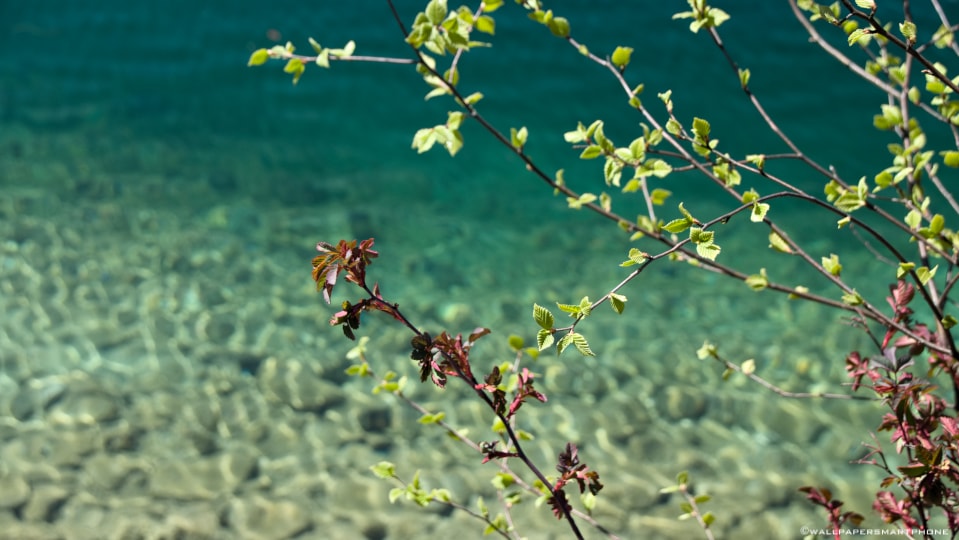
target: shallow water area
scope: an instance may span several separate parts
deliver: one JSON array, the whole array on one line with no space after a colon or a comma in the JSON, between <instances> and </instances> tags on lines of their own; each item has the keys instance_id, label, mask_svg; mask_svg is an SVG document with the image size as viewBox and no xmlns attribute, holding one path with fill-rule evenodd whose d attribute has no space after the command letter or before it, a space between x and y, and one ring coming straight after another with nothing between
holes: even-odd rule
<instances>
[{"instance_id":1,"label":"shallow water area","mask_svg":"<svg viewBox=\"0 0 959 540\"><path fill-rule=\"evenodd\" d=\"M474 125L465 127L466 147L454 160L435 152L419 156L408 145L416 129L443 120L449 103L423 102L421 85L410 68L337 64L330 73L312 67L295 88L277 64L250 70L244 60L272 28L298 43L310 34L333 46L353 37L366 54L401 54L385 6L371 11L325 2L300 19L303 6L140 4L107 3L92 11L52 0L41 9L23 2L0 7L6 54L0 55L0 527L0 538L337 538L380 539L481 537L483 526L463 513L387 500L391 486L368 471L377 461L391 460L406 481L420 468L426 488L445 487L472 509L480 495L494 508L493 467L389 395L371 393L373 381L346 376L352 344L327 324L331 314L309 277L315 242L374 236L381 255L369 270L384 290L423 330L467 333L479 325L494 330L474 350L477 371L511 359L508 335L536 341L530 306L599 297L627 274L619 265L631 245L616 226L572 210ZM826 484L851 508L867 514L880 471L854 464L879 416L873 402L782 399L737 376L723 382L722 366L695 353L707 339L736 363L753 357L760 374L789 391L843 391L843 355L865 342L832 311L787 299L681 265L655 265L623 292L630 298L621 318L605 306L582 326L597 357L546 353L529 365L549 403L523 405L523 429L535 435L526 448L549 475L562 445L571 440L605 484L593 517L622 538L690 538L699 533L693 523L677 520L679 500L659 493L686 469L716 515L717 537L794 538L825 521L796 488ZM564 48L516 48L536 27L512 4L501 11L496 46L515 52L507 63L478 51L464 61L464 80L472 67L495 122L529 125L531 154L549 171L562 167L582 189L604 190L600 169L580 161L559 135L579 122L609 114L609 134L632 137L639 119L623 120L616 87L596 69L599 88L560 73L580 69L582 59ZM596 51L633 39L651 80L675 86L678 107L735 95L726 85L698 92L699 62L719 60L661 7L636 22L632 7L610 2L601 18L574 1L567 15ZM368 314L358 334L369 337L369 363L379 375L391 370L410 379L405 393L478 439L493 438L489 413L455 379L444 392L418 383L406 329ZM797 81L769 99L804 144L842 168L856 166L848 157L876 142L816 132L795 105L805 83ZM724 253L798 283L809 277L799 264L752 249L767 233L732 221L723 240ZM774 43L791 63L744 39L737 50L774 81L812 61L787 35L777 34ZM529 497L513 512L517 527L529 539L568 538L568 529ZM766 132L732 128L747 106L714 109L713 124L731 146L765 141ZM703 215L726 207L710 195L682 183L669 187ZM730 32L790 14L768 7L734 15ZM889 274L867 253L843 261L862 270L864 288ZM870 108L837 106L853 125L871 126ZM825 256L837 245L829 235L799 227ZM839 101L851 79L832 66ZM341 283L333 304L356 295ZM604 537L582 522L587 538ZM620 195L625 216L634 202Z\"/></svg>"}]
</instances>

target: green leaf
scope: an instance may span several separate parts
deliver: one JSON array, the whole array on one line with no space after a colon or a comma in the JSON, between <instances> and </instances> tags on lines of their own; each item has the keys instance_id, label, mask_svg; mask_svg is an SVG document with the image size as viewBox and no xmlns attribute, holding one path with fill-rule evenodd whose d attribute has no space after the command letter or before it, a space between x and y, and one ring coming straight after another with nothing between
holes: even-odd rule
<instances>
[{"instance_id":1,"label":"green leaf","mask_svg":"<svg viewBox=\"0 0 959 540\"><path fill-rule=\"evenodd\" d=\"M477 31L485 33L491 35L495 35L495 20L491 17L486 15L482 15L475 21L474 26ZM486 11L488 12L488 8Z\"/></svg>"},{"instance_id":2,"label":"green leaf","mask_svg":"<svg viewBox=\"0 0 959 540\"><path fill-rule=\"evenodd\" d=\"M514 334L508 337L508 343L511 348L515 351L520 351L524 346L524 340L519 336Z\"/></svg>"},{"instance_id":3,"label":"green leaf","mask_svg":"<svg viewBox=\"0 0 959 540\"><path fill-rule=\"evenodd\" d=\"M719 245L712 243L700 243L696 244L696 248L697 252L700 256L709 260L714 261L721 251L721 247Z\"/></svg>"},{"instance_id":4,"label":"green leaf","mask_svg":"<svg viewBox=\"0 0 959 540\"><path fill-rule=\"evenodd\" d=\"M769 283L765 268L761 268L760 273L749 276L745 279L745 283L751 288L756 291L760 291L766 288Z\"/></svg>"},{"instance_id":5,"label":"green leaf","mask_svg":"<svg viewBox=\"0 0 959 540\"><path fill-rule=\"evenodd\" d=\"M445 20L448 12L447 4L447 0L431 0L426 7L425 12L428 21L433 25L438 25Z\"/></svg>"},{"instance_id":6,"label":"green leaf","mask_svg":"<svg viewBox=\"0 0 959 540\"><path fill-rule=\"evenodd\" d=\"M596 356L589 347L586 338L580 334L575 332L571 332L563 336L557 344L557 351L559 355L571 344L584 356Z\"/></svg>"},{"instance_id":7,"label":"green leaf","mask_svg":"<svg viewBox=\"0 0 959 540\"><path fill-rule=\"evenodd\" d=\"M445 413L441 412L434 414L425 414L417 421L421 424L435 424L441 422L445 417Z\"/></svg>"},{"instance_id":8,"label":"green leaf","mask_svg":"<svg viewBox=\"0 0 959 540\"><path fill-rule=\"evenodd\" d=\"M570 25L567 19L562 17L555 17L546 24L553 35L562 38L568 38L570 33Z\"/></svg>"},{"instance_id":9,"label":"green leaf","mask_svg":"<svg viewBox=\"0 0 959 540\"><path fill-rule=\"evenodd\" d=\"M763 222L768 211L770 207L770 205L766 203L757 203L753 205L750 217L751 222Z\"/></svg>"},{"instance_id":10,"label":"green leaf","mask_svg":"<svg viewBox=\"0 0 959 540\"><path fill-rule=\"evenodd\" d=\"M601 146L596 145L589 145L584 149L580 155L580 159L593 159L598 157L603 154Z\"/></svg>"},{"instance_id":11,"label":"green leaf","mask_svg":"<svg viewBox=\"0 0 959 540\"><path fill-rule=\"evenodd\" d=\"M399 487L397 487L390 490L389 495L389 500L391 504L393 503L402 496L406 493L406 489Z\"/></svg>"},{"instance_id":12,"label":"green leaf","mask_svg":"<svg viewBox=\"0 0 959 540\"><path fill-rule=\"evenodd\" d=\"M907 274L915 268L915 263L907 262L899 263L896 274L897 279L901 279Z\"/></svg>"},{"instance_id":13,"label":"green leaf","mask_svg":"<svg viewBox=\"0 0 959 540\"><path fill-rule=\"evenodd\" d=\"M697 117L693 119L693 131L697 139L703 141L708 140L711 128L709 122L703 119Z\"/></svg>"},{"instance_id":14,"label":"green leaf","mask_svg":"<svg viewBox=\"0 0 959 540\"><path fill-rule=\"evenodd\" d=\"M489 512L486 503L482 497L477 497L477 506L479 510L480 515L484 517L489 517Z\"/></svg>"},{"instance_id":15,"label":"green leaf","mask_svg":"<svg viewBox=\"0 0 959 540\"><path fill-rule=\"evenodd\" d=\"M630 47L617 46L611 57L611 60L621 71L630 63L631 55L634 49Z\"/></svg>"},{"instance_id":16,"label":"green leaf","mask_svg":"<svg viewBox=\"0 0 959 540\"><path fill-rule=\"evenodd\" d=\"M943 162L946 166L951 167L959 167L959 151L944 151L940 153L943 157Z\"/></svg>"},{"instance_id":17,"label":"green leaf","mask_svg":"<svg viewBox=\"0 0 959 540\"><path fill-rule=\"evenodd\" d=\"M613 310L618 314L622 314L625 307L625 303L627 300L626 296L614 293L610 293L610 304Z\"/></svg>"},{"instance_id":18,"label":"green leaf","mask_svg":"<svg viewBox=\"0 0 959 540\"><path fill-rule=\"evenodd\" d=\"M689 228L692 224L691 220L684 218L681 218L670 221L662 227L669 232L676 234L684 231Z\"/></svg>"},{"instance_id":19,"label":"green leaf","mask_svg":"<svg viewBox=\"0 0 959 540\"><path fill-rule=\"evenodd\" d=\"M759 170L763 170L764 168L766 156L763 154L751 154L746 156L746 161L754 164Z\"/></svg>"},{"instance_id":20,"label":"green leaf","mask_svg":"<svg viewBox=\"0 0 959 540\"><path fill-rule=\"evenodd\" d=\"M924 286L933 278L939 266L937 265L931 269L925 266L916 269L916 273L919 279L920 283Z\"/></svg>"},{"instance_id":21,"label":"green leaf","mask_svg":"<svg viewBox=\"0 0 959 540\"><path fill-rule=\"evenodd\" d=\"M636 248L630 248L628 255L628 259L619 265L622 267L627 267L639 264L643 264L648 258L648 254Z\"/></svg>"},{"instance_id":22,"label":"green leaf","mask_svg":"<svg viewBox=\"0 0 959 540\"><path fill-rule=\"evenodd\" d=\"M867 27L868 28L860 28L854 31L848 35L847 40L848 45L851 46L857 43L865 44L865 43L869 38L872 33L872 29Z\"/></svg>"},{"instance_id":23,"label":"green leaf","mask_svg":"<svg viewBox=\"0 0 959 540\"><path fill-rule=\"evenodd\" d=\"M577 198L571 197L567 197L568 206L572 209L580 209L583 205L591 203L597 200L597 195L590 193L583 193Z\"/></svg>"},{"instance_id":24,"label":"green leaf","mask_svg":"<svg viewBox=\"0 0 959 540\"><path fill-rule=\"evenodd\" d=\"M511 134L511 143L515 149L521 150L525 145L528 137L528 133L527 128L524 126L518 130L515 128L510 128Z\"/></svg>"},{"instance_id":25,"label":"green leaf","mask_svg":"<svg viewBox=\"0 0 959 540\"><path fill-rule=\"evenodd\" d=\"M377 477L384 479L395 478L395 466L393 463L386 461L382 461L370 467L370 469Z\"/></svg>"},{"instance_id":26,"label":"green leaf","mask_svg":"<svg viewBox=\"0 0 959 540\"><path fill-rule=\"evenodd\" d=\"M554 338L550 330L544 329L540 329L537 334L537 343L538 351L542 351L551 346L554 342Z\"/></svg>"},{"instance_id":27,"label":"green leaf","mask_svg":"<svg viewBox=\"0 0 959 540\"><path fill-rule=\"evenodd\" d=\"M491 482L494 487L499 490L504 490L508 488L515 483L515 478L511 474L503 472L498 472L491 481Z\"/></svg>"},{"instance_id":28,"label":"green leaf","mask_svg":"<svg viewBox=\"0 0 959 540\"><path fill-rule=\"evenodd\" d=\"M551 330L554 324L554 318L551 312L546 308L534 303L533 310L533 314L534 320L542 329Z\"/></svg>"},{"instance_id":29,"label":"green leaf","mask_svg":"<svg viewBox=\"0 0 959 540\"><path fill-rule=\"evenodd\" d=\"M592 512L595 508L597 499L594 493L588 490L581 495L581 500L583 504L584 509L588 512Z\"/></svg>"},{"instance_id":30,"label":"green leaf","mask_svg":"<svg viewBox=\"0 0 959 540\"><path fill-rule=\"evenodd\" d=\"M916 40L916 33L917 29L915 23L911 21L906 21L899 24L899 28L901 33L907 40L910 44L914 44Z\"/></svg>"},{"instance_id":31,"label":"green leaf","mask_svg":"<svg viewBox=\"0 0 959 540\"><path fill-rule=\"evenodd\" d=\"M950 315L945 315L941 321L942 324L945 329L949 329L955 326L959 321L954 316Z\"/></svg>"},{"instance_id":32,"label":"green leaf","mask_svg":"<svg viewBox=\"0 0 959 540\"><path fill-rule=\"evenodd\" d=\"M261 65L268 61L270 57L268 49L262 48L258 49L252 53L248 61L248 66L256 66Z\"/></svg>"},{"instance_id":33,"label":"green leaf","mask_svg":"<svg viewBox=\"0 0 959 540\"><path fill-rule=\"evenodd\" d=\"M475 92L464 98L464 102L469 105L474 105L481 100L485 96L480 92Z\"/></svg>"},{"instance_id":34,"label":"green leaf","mask_svg":"<svg viewBox=\"0 0 959 540\"><path fill-rule=\"evenodd\" d=\"M770 231L769 237L770 247L779 252L788 254L793 252L791 248L783 238L779 234L774 231Z\"/></svg>"},{"instance_id":35,"label":"green leaf","mask_svg":"<svg viewBox=\"0 0 959 540\"><path fill-rule=\"evenodd\" d=\"M698 359L702 360L711 357L717 357L718 353L718 349L715 345L708 341L706 341L696 352Z\"/></svg>"},{"instance_id":36,"label":"green leaf","mask_svg":"<svg viewBox=\"0 0 959 540\"><path fill-rule=\"evenodd\" d=\"M909 477L916 478L922 476L926 474L930 471L930 467L925 464L920 463L904 466L899 466L898 468L904 475Z\"/></svg>"},{"instance_id":37,"label":"green leaf","mask_svg":"<svg viewBox=\"0 0 959 540\"><path fill-rule=\"evenodd\" d=\"M485 13L491 13L503 6L503 0L484 0L483 4Z\"/></svg>"},{"instance_id":38,"label":"green leaf","mask_svg":"<svg viewBox=\"0 0 959 540\"><path fill-rule=\"evenodd\" d=\"M747 88L750 78L750 69L739 69L738 72L741 85L743 88Z\"/></svg>"},{"instance_id":39,"label":"green leaf","mask_svg":"<svg viewBox=\"0 0 959 540\"><path fill-rule=\"evenodd\" d=\"M863 304L864 300L859 293L854 290L850 293L846 293L842 295L842 301L847 305L855 307Z\"/></svg>"},{"instance_id":40,"label":"green leaf","mask_svg":"<svg viewBox=\"0 0 959 540\"><path fill-rule=\"evenodd\" d=\"M822 267L832 275L837 277L841 275L842 266L839 261L839 257L835 254L831 254L828 258L826 257L821 257Z\"/></svg>"},{"instance_id":41,"label":"green leaf","mask_svg":"<svg viewBox=\"0 0 959 540\"><path fill-rule=\"evenodd\" d=\"M678 136L682 131L682 127L680 123L676 120L674 118L670 118L667 122L666 127L667 132L673 135Z\"/></svg>"},{"instance_id":42,"label":"green leaf","mask_svg":"<svg viewBox=\"0 0 959 540\"><path fill-rule=\"evenodd\" d=\"M297 58L291 58L287 63L284 68L284 72L288 73L293 75L293 83L296 84L304 72L305 70L305 66L301 60Z\"/></svg>"},{"instance_id":43,"label":"green leaf","mask_svg":"<svg viewBox=\"0 0 959 540\"><path fill-rule=\"evenodd\" d=\"M692 242L698 244L708 244L714 242L715 233L712 231L708 231L704 230L700 227L692 227L690 230L690 235L689 237Z\"/></svg>"},{"instance_id":44,"label":"green leaf","mask_svg":"<svg viewBox=\"0 0 959 540\"><path fill-rule=\"evenodd\" d=\"M652 204L658 206L663 205L668 197L672 195L672 192L668 190L660 188L655 188L650 194L650 199Z\"/></svg>"}]
</instances>

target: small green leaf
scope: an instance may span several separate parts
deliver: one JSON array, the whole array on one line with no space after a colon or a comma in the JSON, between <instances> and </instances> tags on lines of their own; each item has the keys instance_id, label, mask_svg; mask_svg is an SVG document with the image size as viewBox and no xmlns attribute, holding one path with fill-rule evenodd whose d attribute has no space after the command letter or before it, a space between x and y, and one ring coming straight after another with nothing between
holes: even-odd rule
<instances>
[{"instance_id":1,"label":"small green leaf","mask_svg":"<svg viewBox=\"0 0 959 540\"><path fill-rule=\"evenodd\" d=\"M910 44L914 44L916 40L916 33L917 29L915 23L911 21L906 21L899 24L899 28L901 33L907 40Z\"/></svg>"},{"instance_id":2,"label":"small green leaf","mask_svg":"<svg viewBox=\"0 0 959 540\"><path fill-rule=\"evenodd\" d=\"M692 224L691 220L684 218L681 218L670 221L662 227L669 232L676 234L684 231L689 228Z\"/></svg>"},{"instance_id":3,"label":"small green leaf","mask_svg":"<svg viewBox=\"0 0 959 540\"><path fill-rule=\"evenodd\" d=\"M557 344L557 351L560 355L571 343L584 356L596 356L589 347L586 338L580 334L575 332L571 332L562 337Z\"/></svg>"},{"instance_id":4,"label":"small green leaf","mask_svg":"<svg viewBox=\"0 0 959 540\"><path fill-rule=\"evenodd\" d=\"M828 258L826 257L821 257L822 267L832 275L837 277L841 275L842 266L839 261L839 257L835 254L831 254Z\"/></svg>"},{"instance_id":5,"label":"small green leaf","mask_svg":"<svg viewBox=\"0 0 959 540\"><path fill-rule=\"evenodd\" d=\"M302 75L305 70L305 67L302 61L298 58L291 58L287 63L284 68L284 72L288 73L293 75L293 83L296 84Z\"/></svg>"},{"instance_id":6,"label":"small green leaf","mask_svg":"<svg viewBox=\"0 0 959 540\"><path fill-rule=\"evenodd\" d=\"M329 58L330 54L330 49L324 49L319 51L315 60L315 64L320 67L325 68L329 68L330 66Z\"/></svg>"},{"instance_id":7,"label":"small green leaf","mask_svg":"<svg viewBox=\"0 0 959 540\"><path fill-rule=\"evenodd\" d=\"M949 329L955 326L959 321L954 316L950 315L945 315L941 321L942 324L945 329Z\"/></svg>"},{"instance_id":8,"label":"small green leaf","mask_svg":"<svg viewBox=\"0 0 959 540\"><path fill-rule=\"evenodd\" d=\"M759 170L763 170L764 168L766 156L763 154L751 154L746 156L746 161L754 164Z\"/></svg>"},{"instance_id":9,"label":"small green leaf","mask_svg":"<svg viewBox=\"0 0 959 540\"><path fill-rule=\"evenodd\" d=\"M907 274L915 268L915 263L907 262L903 263L899 263L896 274L897 279L901 279Z\"/></svg>"},{"instance_id":10,"label":"small green leaf","mask_svg":"<svg viewBox=\"0 0 959 540\"><path fill-rule=\"evenodd\" d=\"M597 498L594 493L588 490L581 495L581 500L583 504L584 508L588 512L592 512L596 506Z\"/></svg>"},{"instance_id":11,"label":"small green leaf","mask_svg":"<svg viewBox=\"0 0 959 540\"><path fill-rule=\"evenodd\" d=\"M703 119L697 117L693 119L693 131L697 138L699 140L703 141L708 140L711 128L709 122Z\"/></svg>"},{"instance_id":12,"label":"small green leaf","mask_svg":"<svg viewBox=\"0 0 959 540\"><path fill-rule=\"evenodd\" d=\"M406 489L397 487L390 490L389 495L389 500L391 504L393 503L402 496L406 493Z\"/></svg>"},{"instance_id":13,"label":"small green leaf","mask_svg":"<svg viewBox=\"0 0 959 540\"><path fill-rule=\"evenodd\" d=\"M528 136L528 132L525 126L518 130L515 128L510 128L511 134L511 143L515 149L521 150L525 146Z\"/></svg>"},{"instance_id":14,"label":"small green leaf","mask_svg":"<svg viewBox=\"0 0 959 540\"><path fill-rule=\"evenodd\" d=\"M448 12L447 4L447 0L430 0L425 10L425 13L428 20L432 25L438 25L445 20Z\"/></svg>"},{"instance_id":15,"label":"small green leaf","mask_svg":"<svg viewBox=\"0 0 959 540\"><path fill-rule=\"evenodd\" d=\"M750 375L754 373L756 368L755 359L748 359L743 362L740 367L741 371L744 375ZM703 496L708 498L703 501L696 500L696 502L705 502L709 500L708 496Z\"/></svg>"},{"instance_id":16,"label":"small green leaf","mask_svg":"<svg viewBox=\"0 0 959 540\"><path fill-rule=\"evenodd\" d=\"M554 318L551 312L546 308L534 303L533 310L534 321L544 330L552 330L554 323Z\"/></svg>"},{"instance_id":17,"label":"small green leaf","mask_svg":"<svg viewBox=\"0 0 959 540\"><path fill-rule=\"evenodd\" d=\"M435 424L441 422L445 417L445 413L440 412L435 414L426 414L420 417L421 418L417 421L421 424Z\"/></svg>"},{"instance_id":18,"label":"small green leaf","mask_svg":"<svg viewBox=\"0 0 959 540\"><path fill-rule=\"evenodd\" d=\"M664 204L668 197L672 195L672 192L668 190L660 188L655 188L650 194L650 199L652 204L659 206Z\"/></svg>"},{"instance_id":19,"label":"small green leaf","mask_svg":"<svg viewBox=\"0 0 959 540\"><path fill-rule=\"evenodd\" d=\"M625 307L625 303L627 300L626 296L614 293L610 293L610 304L613 310L618 314L622 314Z\"/></svg>"},{"instance_id":20,"label":"small green leaf","mask_svg":"<svg viewBox=\"0 0 959 540\"><path fill-rule=\"evenodd\" d=\"M864 300L859 293L854 290L850 293L844 293L842 296L842 301L847 305L855 307L863 304Z\"/></svg>"},{"instance_id":21,"label":"small green leaf","mask_svg":"<svg viewBox=\"0 0 959 540\"><path fill-rule=\"evenodd\" d=\"M252 53L248 61L248 66L257 66L263 64L269 60L269 52L266 48L258 49Z\"/></svg>"},{"instance_id":22,"label":"small green leaf","mask_svg":"<svg viewBox=\"0 0 959 540\"><path fill-rule=\"evenodd\" d=\"M769 237L770 247L782 253L792 253L792 249L783 238L779 234L774 231L770 231Z\"/></svg>"},{"instance_id":23,"label":"small green leaf","mask_svg":"<svg viewBox=\"0 0 959 540\"><path fill-rule=\"evenodd\" d=\"M469 105L474 105L481 100L485 96L480 92L475 92L464 98L464 102Z\"/></svg>"},{"instance_id":24,"label":"small green leaf","mask_svg":"<svg viewBox=\"0 0 959 540\"><path fill-rule=\"evenodd\" d=\"M667 132L671 134L676 136L680 135L682 131L682 127L680 123L676 120L674 118L670 118L667 122L666 127Z\"/></svg>"},{"instance_id":25,"label":"small green leaf","mask_svg":"<svg viewBox=\"0 0 959 540\"><path fill-rule=\"evenodd\" d=\"M751 288L756 291L760 291L766 288L769 283L765 268L762 268L759 274L755 274L750 276L745 279L745 283Z\"/></svg>"},{"instance_id":26,"label":"small green leaf","mask_svg":"<svg viewBox=\"0 0 959 540\"><path fill-rule=\"evenodd\" d=\"M542 351L551 346L554 342L554 338L550 330L544 329L540 329L537 334L537 343L538 351Z\"/></svg>"},{"instance_id":27,"label":"small green leaf","mask_svg":"<svg viewBox=\"0 0 959 540\"><path fill-rule=\"evenodd\" d=\"M496 489L500 490L504 490L508 488L515 483L515 479L510 473L500 472L495 475L491 482Z\"/></svg>"},{"instance_id":28,"label":"small green leaf","mask_svg":"<svg viewBox=\"0 0 959 540\"><path fill-rule=\"evenodd\" d=\"M916 269L916 273L919 279L920 283L924 286L933 278L939 266L937 265L931 269L925 266L920 267Z\"/></svg>"},{"instance_id":29,"label":"small green leaf","mask_svg":"<svg viewBox=\"0 0 959 540\"><path fill-rule=\"evenodd\" d=\"M520 351L524 346L524 340L519 336L514 334L508 337L508 343L511 348L515 351Z\"/></svg>"},{"instance_id":30,"label":"small green leaf","mask_svg":"<svg viewBox=\"0 0 959 540\"><path fill-rule=\"evenodd\" d=\"M697 358L701 360L705 359L709 357L716 357L718 354L718 348L713 344L707 341L697 350Z\"/></svg>"},{"instance_id":31,"label":"small green leaf","mask_svg":"<svg viewBox=\"0 0 959 540\"><path fill-rule=\"evenodd\" d=\"M603 152L601 147L597 145L589 145L584 149L580 155L580 159L593 159L600 156Z\"/></svg>"},{"instance_id":32,"label":"small green leaf","mask_svg":"<svg viewBox=\"0 0 959 540\"><path fill-rule=\"evenodd\" d=\"M747 88L750 78L750 69L739 69L738 72L741 85L743 88Z\"/></svg>"},{"instance_id":33,"label":"small green leaf","mask_svg":"<svg viewBox=\"0 0 959 540\"><path fill-rule=\"evenodd\" d=\"M491 17L487 15L483 15L475 20L474 26L477 31L485 33L491 35L495 35L495 20Z\"/></svg>"},{"instance_id":34,"label":"small green leaf","mask_svg":"<svg viewBox=\"0 0 959 540\"><path fill-rule=\"evenodd\" d=\"M930 467L925 464L920 463L904 466L899 466L898 468L904 475L909 477L916 478L922 476L926 474L930 471Z\"/></svg>"},{"instance_id":35,"label":"small green leaf","mask_svg":"<svg viewBox=\"0 0 959 540\"><path fill-rule=\"evenodd\" d=\"M628 260L620 264L621 267L627 267L639 264L643 264L648 258L648 254L636 248L630 248L628 255Z\"/></svg>"},{"instance_id":36,"label":"small green leaf","mask_svg":"<svg viewBox=\"0 0 959 540\"><path fill-rule=\"evenodd\" d=\"M568 38L570 33L570 25L567 19L563 17L554 17L546 24L553 35L562 38Z\"/></svg>"},{"instance_id":37,"label":"small green leaf","mask_svg":"<svg viewBox=\"0 0 959 540\"><path fill-rule=\"evenodd\" d=\"M611 57L611 60L621 71L629 64L634 48L618 46L614 51Z\"/></svg>"},{"instance_id":38,"label":"small green leaf","mask_svg":"<svg viewBox=\"0 0 959 540\"><path fill-rule=\"evenodd\" d=\"M940 153L943 157L943 162L946 166L951 167L959 167L959 151L944 151Z\"/></svg>"},{"instance_id":39,"label":"small green leaf","mask_svg":"<svg viewBox=\"0 0 959 540\"><path fill-rule=\"evenodd\" d=\"M751 222L763 222L768 211L770 207L770 205L766 203L757 203L753 205L750 217Z\"/></svg>"},{"instance_id":40,"label":"small green leaf","mask_svg":"<svg viewBox=\"0 0 959 540\"><path fill-rule=\"evenodd\" d=\"M395 477L395 466L393 463L386 461L382 461L370 467L370 469L377 477L384 479L389 479Z\"/></svg>"},{"instance_id":41,"label":"small green leaf","mask_svg":"<svg viewBox=\"0 0 959 540\"><path fill-rule=\"evenodd\" d=\"M868 28L861 28L857 29L848 35L847 40L848 45L851 46L857 43L865 43L865 40L868 40L870 35L872 34L872 29L867 27Z\"/></svg>"},{"instance_id":42,"label":"small green leaf","mask_svg":"<svg viewBox=\"0 0 959 540\"><path fill-rule=\"evenodd\" d=\"M479 510L480 515L484 517L489 517L489 512L486 503L482 497L477 497L477 506Z\"/></svg>"},{"instance_id":43,"label":"small green leaf","mask_svg":"<svg viewBox=\"0 0 959 540\"><path fill-rule=\"evenodd\" d=\"M721 247L717 244L711 243L700 243L696 244L696 249L699 256L714 262L721 251Z\"/></svg>"},{"instance_id":44,"label":"small green leaf","mask_svg":"<svg viewBox=\"0 0 959 540\"><path fill-rule=\"evenodd\" d=\"M568 206L572 209L580 209L583 205L591 203L597 200L597 195L590 193L583 193L577 198L571 197L567 197Z\"/></svg>"}]
</instances>

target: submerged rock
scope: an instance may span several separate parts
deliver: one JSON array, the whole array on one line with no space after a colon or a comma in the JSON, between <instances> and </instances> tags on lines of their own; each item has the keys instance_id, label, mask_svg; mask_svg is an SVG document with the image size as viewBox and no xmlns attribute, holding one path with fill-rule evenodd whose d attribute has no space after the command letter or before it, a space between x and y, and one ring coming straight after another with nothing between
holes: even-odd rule
<instances>
[{"instance_id":1,"label":"submerged rock","mask_svg":"<svg viewBox=\"0 0 959 540\"><path fill-rule=\"evenodd\" d=\"M238 538L257 540L265 538L280 540L291 538L307 530L313 526L313 522L305 509L298 504L290 501L274 501L255 495L244 499L233 500L225 512L225 520L236 532Z\"/></svg>"}]
</instances>

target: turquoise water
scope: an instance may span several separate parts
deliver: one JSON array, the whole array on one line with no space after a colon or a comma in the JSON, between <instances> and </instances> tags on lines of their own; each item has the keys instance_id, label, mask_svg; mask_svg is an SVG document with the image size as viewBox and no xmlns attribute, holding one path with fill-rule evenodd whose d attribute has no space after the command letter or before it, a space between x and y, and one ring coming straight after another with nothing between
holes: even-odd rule
<instances>
[{"instance_id":1,"label":"turquoise water","mask_svg":"<svg viewBox=\"0 0 959 540\"><path fill-rule=\"evenodd\" d=\"M28 494L0 507L0 519L31 531L86 539L139 530L147 536L178 531L190 538L439 538L477 523L386 501L388 484L371 478L366 467L382 459L394 460L408 479L416 467L472 505L472 493L490 494L487 471L475 472L474 455L415 423L418 414L368 393L371 383L343 378L349 344L325 325L330 311L311 290L309 263L315 241L374 235L382 255L372 269L376 280L424 329L462 331L481 325L492 328L481 363L509 360L505 335L535 336L529 306L598 297L626 275L618 265L631 245L614 226L567 206L474 123L464 126L465 149L454 159L436 150L419 156L409 146L414 131L444 121L450 101L421 99L427 90L411 68L346 62L325 71L311 67L295 87L277 64L246 68L249 52L271 44L269 31L306 49L308 35L331 47L355 39L358 55L407 55L386 6L379 3L174 2L161 3L6 2L0 9L0 180L4 234L4 322L0 329L4 479ZM734 361L755 357L763 374L793 390L838 390L844 354L865 340L823 308L793 304L684 267L656 265L628 288L627 316L618 319L605 308L583 327L599 357L547 356L531 367L541 375L551 406L530 411L531 450L546 470L565 440L574 440L608 485L596 517L623 538L690 537L696 528L673 519L678 504L656 493L686 468L716 500L717 529L726 536L799 537L800 526L817 526L823 519L795 490L806 482L827 485L865 514L877 472L850 465L877 419L871 405L785 401L741 381L719 386L720 367L696 361L695 350L708 338ZM474 49L461 60L462 88L485 94L479 110L502 131L527 126L529 155L548 173L563 168L572 188L597 192L603 189L600 163L579 161L560 133L596 119L606 121L606 133L622 145L640 133L613 78L507 4L498 14L493 49ZM873 175L887 164L873 154L889 140L871 128L881 97L810 44L784 3L761 2L747 7L724 6L734 17L721 28L728 49L752 73L751 86L780 125L806 153L850 179ZM552 7L571 20L574 37L600 54L624 44L635 48L629 82L646 82L645 101L658 113L655 94L672 88L678 118L707 117L724 149L738 155L783 151L738 89L738 83L705 35L692 35L669 16L685 2L569 2ZM843 250L845 264L862 272L859 291L881 291L890 272L828 223L812 227L806 210L784 203L773 211L820 255ZM719 233L725 257L753 273L766 266L774 279L817 287L800 263L753 248L766 244L765 231L735 221ZM373 338L370 362L377 371L416 375L404 359L408 335L372 319L359 332ZM413 386L409 393L483 438L490 420L455 386L444 394ZM695 177L679 175L662 183L700 217L732 207L717 190L703 189ZM559 538L564 528L530 503L515 511L529 538ZM778 170L816 194L820 179L787 164ZM613 210L630 217L641 210L638 200L619 194ZM52 459L40 449L85 448ZM936 19L916 6L919 27ZM402 2L407 23L418 3ZM214 473L229 461L236 477Z\"/></svg>"}]
</instances>

